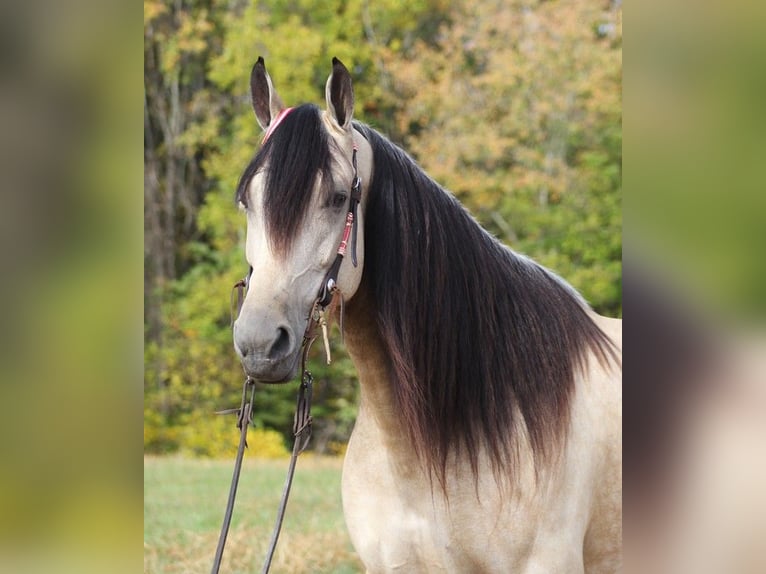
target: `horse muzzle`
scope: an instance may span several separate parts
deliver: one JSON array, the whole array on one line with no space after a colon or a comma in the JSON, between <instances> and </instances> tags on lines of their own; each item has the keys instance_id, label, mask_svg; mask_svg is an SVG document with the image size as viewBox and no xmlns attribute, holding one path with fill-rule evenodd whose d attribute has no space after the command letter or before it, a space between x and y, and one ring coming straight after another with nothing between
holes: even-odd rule
<instances>
[{"instance_id":1,"label":"horse muzzle","mask_svg":"<svg viewBox=\"0 0 766 574\"><path fill-rule=\"evenodd\" d=\"M300 346L294 331L287 323L268 327L268 321L243 321L241 317L235 322L233 337L235 350L240 360L246 375L263 383L278 383L285 382L293 378L297 372L298 360L300 353Z\"/></svg>"}]
</instances>

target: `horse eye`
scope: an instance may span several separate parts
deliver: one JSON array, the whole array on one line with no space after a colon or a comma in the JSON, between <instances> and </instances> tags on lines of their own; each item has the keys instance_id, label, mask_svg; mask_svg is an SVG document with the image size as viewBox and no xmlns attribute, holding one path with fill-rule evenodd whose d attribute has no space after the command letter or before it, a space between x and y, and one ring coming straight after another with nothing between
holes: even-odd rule
<instances>
[{"instance_id":1,"label":"horse eye","mask_svg":"<svg viewBox=\"0 0 766 574\"><path fill-rule=\"evenodd\" d=\"M348 195L344 192L335 192L331 199L330 204L332 208L339 208L346 204L345 203Z\"/></svg>"}]
</instances>

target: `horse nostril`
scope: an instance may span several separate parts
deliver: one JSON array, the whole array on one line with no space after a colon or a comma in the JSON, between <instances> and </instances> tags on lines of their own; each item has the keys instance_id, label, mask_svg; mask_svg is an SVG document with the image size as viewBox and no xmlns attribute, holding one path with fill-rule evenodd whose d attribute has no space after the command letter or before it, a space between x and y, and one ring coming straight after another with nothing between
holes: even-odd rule
<instances>
[{"instance_id":1,"label":"horse nostril","mask_svg":"<svg viewBox=\"0 0 766 574\"><path fill-rule=\"evenodd\" d=\"M271 348L268 357L272 360L277 360L286 356L290 348L290 336L288 330L283 327L278 327L278 335Z\"/></svg>"}]
</instances>

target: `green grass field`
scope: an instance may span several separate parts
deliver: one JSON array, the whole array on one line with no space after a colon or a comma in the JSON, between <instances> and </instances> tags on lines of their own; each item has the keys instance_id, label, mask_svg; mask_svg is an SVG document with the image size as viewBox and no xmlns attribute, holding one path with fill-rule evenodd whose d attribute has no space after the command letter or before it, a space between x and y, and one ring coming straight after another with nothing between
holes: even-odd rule
<instances>
[{"instance_id":1,"label":"green grass field","mask_svg":"<svg viewBox=\"0 0 766 574\"><path fill-rule=\"evenodd\" d=\"M149 574L172 573L206 573L210 571L223 516L234 461L204 460L175 457L144 457L144 572ZM322 458L303 455L299 460L277 550L271 570L274 574L315 573L350 574L364 571L353 550L344 524L340 490L342 460L333 458ZM246 455L242 470L233 517L221 570L221 574L260 572L271 532L288 464L287 460L248 460Z\"/></svg>"}]
</instances>

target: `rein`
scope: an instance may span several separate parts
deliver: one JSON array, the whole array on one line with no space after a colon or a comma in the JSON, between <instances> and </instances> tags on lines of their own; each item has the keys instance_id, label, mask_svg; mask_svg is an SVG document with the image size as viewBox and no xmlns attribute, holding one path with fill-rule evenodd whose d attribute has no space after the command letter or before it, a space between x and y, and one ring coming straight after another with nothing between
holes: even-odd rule
<instances>
[{"instance_id":1,"label":"rein","mask_svg":"<svg viewBox=\"0 0 766 574\"><path fill-rule=\"evenodd\" d=\"M313 420L310 413L313 390L313 377L307 366L309 351L318 334L317 327L321 328L328 365L331 361L326 316L326 310L337 296L340 301L340 327L343 332L343 297L337 285L339 270L351 239L352 266L357 267L357 209L361 199L361 179L358 175L357 162L357 146L354 141L352 160L354 173L350 195L349 209L346 216L342 238L333 263L324 278L308 319L302 342L301 375L294 417L293 431L294 441L289 465L269 546L262 570L262 574L269 572L279 537L298 457L307 447L311 436ZM212 568L210 574L218 574L232 516L245 448L247 447L247 427L253 422L252 413L256 381L248 376L244 382L240 407L217 412L217 414L237 414L237 427L241 433L225 513ZM250 275L234 284L232 295L232 325L234 320L234 291L237 292L237 316L244 301L244 292L248 287ZM267 138L292 108L288 108L281 113L266 134Z\"/></svg>"}]
</instances>

